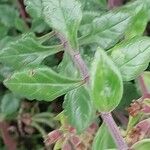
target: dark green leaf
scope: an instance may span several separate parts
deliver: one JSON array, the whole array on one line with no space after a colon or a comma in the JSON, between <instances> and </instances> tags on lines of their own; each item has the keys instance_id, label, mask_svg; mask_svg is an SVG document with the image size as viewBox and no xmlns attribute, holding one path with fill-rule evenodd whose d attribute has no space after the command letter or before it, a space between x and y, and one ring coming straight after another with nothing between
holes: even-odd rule
<instances>
[{"instance_id":1,"label":"dark green leaf","mask_svg":"<svg viewBox=\"0 0 150 150\"><path fill-rule=\"evenodd\" d=\"M9 94L5 94L2 99L1 101L1 105L0 106L2 115L5 117L9 116L16 112L19 107L20 101L21 100L17 98L11 93L7 93Z\"/></svg>"},{"instance_id":2,"label":"dark green leaf","mask_svg":"<svg viewBox=\"0 0 150 150\"><path fill-rule=\"evenodd\" d=\"M105 124L102 124L98 131L99 132L97 132L92 145L92 150L103 150L115 148L116 146L107 128Z\"/></svg>"},{"instance_id":3,"label":"dark green leaf","mask_svg":"<svg viewBox=\"0 0 150 150\"><path fill-rule=\"evenodd\" d=\"M123 91L123 85L121 75L117 68L113 62L102 49L98 48L97 52L96 52L94 60L92 65L91 72L91 86L92 98L94 102L97 109L101 112L107 112L111 111L116 108L120 101L122 97Z\"/></svg>"},{"instance_id":4,"label":"dark green leaf","mask_svg":"<svg viewBox=\"0 0 150 150\"><path fill-rule=\"evenodd\" d=\"M38 42L36 38L35 38L33 34L26 34L24 35L14 42L13 42L6 47L1 51L0 52L0 62L7 65L12 67L16 69L19 69L24 66L36 66L40 64L44 58L50 55L52 55L62 50L62 48L60 45L52 46L44 46L39 43Z\"/></svg>"},{"instance_id":5,"label":"dark green leaf","mask_svg":"<svg viewBox=\"0 0 150 150\"><path fill-rule=\"evenodd\" d=\"M112 58L118 67L122 75L124 81L129 81L134 79L137 77L147 68L150 61L150 38L148 37L135 37L135 38L128 40L124 41L116 46L112 49L112 53L111 54Z\"/></svg>"},{"instance_id":6,"label":"dark green leaf","mask_svg":"<svg viewBox=\"0 0 150 150\"><path fill-rule=\"evenodd\" d=\"M2 39L7 35L8 31L8 27L7 27L0 23L0 41Z\"/></svg>"},{"instance_id":7,"label":"dark green leaf","mask_svg":"<svg viewBox=\"0 0 150 150\"><path fill-rule=\"evenodd\" d=\"M43 10L44 17L46 22L52 27L64 35L69 41L73 48L77 48L77 32L80 22L82 18L82 14L79 1L73 0L42 0Z\"/></svg>"},{"instance_id":8,"label":"dark green leaf","mask_svg":"<svg viewBox=\"0 0 150 150\"><path fill-rule=\"evenodd\" d=\"M66 94L64 104L64 110L65 114L68 118L69 123L74 127L76 128L79 133L83 132L90 124L93 119L94 119L94 108L92 103L91 98L89 94L88 89L85 89L87 88L83 86L70 92Z\"/></svg>"},{"instance_id":9,"label":"dark green leaf","mask_svg":"<svg viewBox=\"0 0 150 150\"><path fill-rule=\"evenodd\" d=\"M15 25L15 20L19 15L17 11L13 6L5 5L0 5L0 23L1 23L7 27L14 27Z\"/></svg>"},{"instance_id":10,"label":"dark green leaf","mask_svg":"<svg viewBox=\"0 0 150 150\"><path fill-rule=\"evenodd\" d=\"M15 93L19 94L28 98L29 99L34 100L32 99L42 100L51 101L62 95L75 88L79 86L83 83L83 81L77 80L72 80L62 76L61 74L61 76L49 68L45 67L39 67L41 68L36 68L32 70L30 69L26 69L22 71L14 73L11 77L4 81L4 83L9 89Z\"/></svg>"},{"instance_id":11,"label":"dark green leaf","mask_svg":"<svg viewBox=\"0 0 150 150\"><path fill-rule=\"evenodd\" d=\"M140 96L137 91L136 88L136 87L133 83L129 82L125 82L124 84L124 88L122 100L121 101L117 108L118 110L122 110L128 108L126 107L130 107L129 106L134 99L138 99Z\"/></svg>"}]
</instances>

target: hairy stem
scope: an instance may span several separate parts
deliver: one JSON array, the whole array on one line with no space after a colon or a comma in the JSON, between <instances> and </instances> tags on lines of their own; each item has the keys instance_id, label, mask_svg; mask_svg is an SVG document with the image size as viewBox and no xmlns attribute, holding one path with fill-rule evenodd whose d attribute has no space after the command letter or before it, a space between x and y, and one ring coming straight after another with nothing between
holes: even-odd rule
<instances>
[{"instance_id":1,"label":"hairy stem","mask_svg":"<svg viewBox=\"0 0 150 150\"><path fill-rule=\"evenodd\" d=\"M127 150L128 148L128 147L125 141L120 133L120 132L111 114L112 113L101 113L101 116L103 120L108 128L108 129L112 136L119 150Z\"/></svg>"},{"instance_id":2,"label":"hairy stem","mask_svg":"<svg viewBox=\"0 0 150 150\"><path fill-rule=\"evenodd\" d=\"M124 0L108 0L108 8L111 9L118 6L122 5L123 1Z\"/></svg>"},{"instance_id":3,"label":"hairy stem","mask_svg":"<svg viewBox=\"0 0 150 150\"><path fill-rule=\"evenodd\" d=\"M150 93L149 93L147 88L144 82L143 75L141 75L138 79L138 80L140 87L142 95L143 100L146 98L150 98Z\"/></svg>"},{"instance_id":4,"label":"hairy stem","mask_svg":"<svg viewBox=\"0 0 150 150\"><path fill-rule=\"evenodd\" d=\"M79 52L75 52L71 47L69 43L62 35L58 33L59 34L57 34L62 43L64 43L64 47L70 55L71 55L74 62L76 66L80 72L80 73L85 81L89 86L90 83L89 82L90 74L89 76L89 71L87 66L83 60ZM103 120L106 124L107 125L110 132L119 150L127 150L128 148L128 147L118 128L116 124L111 115L111 113L107 113L103 114L103 112L101 115L103 119Z\"/></svg>"}]
</instances>

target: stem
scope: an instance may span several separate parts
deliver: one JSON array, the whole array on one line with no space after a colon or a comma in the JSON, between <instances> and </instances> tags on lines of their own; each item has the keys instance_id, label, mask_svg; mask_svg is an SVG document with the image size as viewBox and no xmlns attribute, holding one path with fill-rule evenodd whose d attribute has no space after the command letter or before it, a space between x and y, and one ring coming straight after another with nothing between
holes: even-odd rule
<instances>
[{"instance_id":1,"label":"stem","mask_svg":"<svg viewBox=\"0 0 150 150\"><path fill-rule=\"evenodd\" d=\"M74 62L76 66L80 72L80 73L84 79L84 80L87 84L89 87L89 77L90 79L88 68L84 61L83 60L79 52L74 52L74 51L71 47L69 43L62 35L58 33L59 34L57 34L59 38L64 45L64 50L65 48L70 55L71 55ZM101 113L102 117L104 121L108 127L111 134L114 140L115 141L118 148L118 150L127 150L128 148L128 147L118 128L116 124L111 115L111 113L104 113L106 114Z\"/></svg>"},{"instance_id":2,"label":"stem","mask_svg":"<svg viewBox=\"0 0 150 150\"><path fill-rule=\"evenodd\" d=\"M32 122L31 126L37 129L42 136L44 140L44 138L45 138L47 134L43 128L37 123L36 122Z\"/></svg>"},{"instance_id":3,"label":"stem","mask_svg":"<svg viewBox=\"0 0 150 150\"><path fill-rule=\"evenodd\" d=\"M150 93L149 93L147 88L144 82L143 75L141 75L138 79L138 80L142 94L142 100L144 100L146 98L150 98Z\"/></svg>"},{"instance_id":4,"label":"stem","mask_svg":"<svg viewBox=\"0 0 150 150\"><path fill-rule=\"evenodd\" d=\"M120 132L111 114L112 113L101 113L101 116L103 120L108 128L108 129L112 136L118 148L118 150L127 150L128 148L128 147L121 134L120 133Z\"/></svg>"},{"instance_id":5,"label":"stem","mask_svg":"<svg viewBox=\"0 0 150 150\"><path fill-rule=\"evenodd\" d=\"M108 8L111 9L115 7L120 6L123 4L123 0L108 0Z\"/></svg>"},{"instance_id":6,"label":"stem","mask_svg":"<svg viewBox=\"0 0 150 150\"><path fill-rule=\"evenodd\" d=\"M17 144L15 140L9 135L8 131L9 125L6 121L2 121L1 123L0 121L0 129L2 137L3 140L5 145L6 145L7 150L16 150L17 148Z\"/></svg>"},{"instance_id":7,"label":"stem","mask_svg":"<svg viewBox=\"0 0 150 150\"><path fill-rule=\"evenodd\" d=\"M51 32L50 32L38 38L38 39L41 44L46 41L53 37L55 34L55 32L53 31Z\"/></svg>"},{"instance_id":8,"label":"stem","mask_svg":"<svg viewBox=\"0 0 150 150\"><path fill-rule=\"evenodd\" d=\"M25 6L24 5L23 0L18 0L17 2L18 8L20 12L20 15L24 21L27 28L28 29L29 28L27 20L27 15L25 10Z\"/></svg>"}]
</instances>

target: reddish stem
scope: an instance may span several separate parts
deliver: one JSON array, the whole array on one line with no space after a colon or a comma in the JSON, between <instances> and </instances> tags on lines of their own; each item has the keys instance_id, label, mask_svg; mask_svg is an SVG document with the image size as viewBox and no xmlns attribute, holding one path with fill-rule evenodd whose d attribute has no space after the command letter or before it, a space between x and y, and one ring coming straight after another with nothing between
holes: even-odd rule
<instances>
[{"instance_id":1,"label":"reddish stem","mask_svg":"<svg viewBox=\"0 0 150 150\"><path fill-rule=\"evenodd\" d=\"M6 145L7 149L8 150L16 150L17 148L17 144L15 140L10 136L8 131L9 125L7 122L3 121L1 122L0 123L0 129L3 140L5 145Z\"/></svg>"},{"instance_id":2,"label":"reddish stem","mask_svg":"<svg viewBox=\"0 0 150 150\"><path fill-rule=\"evenodd\" d=\"M27 16L27 12L26 14L24 3L23 0L18 0L18 2L17 2L20 13L20 15L24 21L28 28Z\"/></svg>"},{"instance_id":3,"label":"reddish stem","mask_svg":"<svg viewBox=\"0 0 150 150\"><path fill-rule=\"evenodd\" d=\"M117 144L118 150L128 150L128 147L125 141L123 140L122 135L121 135L119 130L111 114L112 113L101 113L101 118L102 116L103 120L108 128L108 129L112 136L116 144Z\"/></svg>"},{"instance_id":4,"label":"reddish stem","mask_svg":"<svg viewBox=\"0 0 150 150\"><path fill-rule=\"evenodd\" d=\"M144 81L143 76L142 74L138 79L138 80L142 94L142 99L144 100L146 98L150 98L150 93L149 93Z\"/></svg>"},{"instance_id":5,"label":"reddish stem","mask_svg":"<svg viewBox=\"0 0 150 150\"><path fill-rule=\"evenodd\" d=\"M108 8L111 9L115 7L120 6L123 4L123 0L108 0Z\"/></svg>"}]
</instances>

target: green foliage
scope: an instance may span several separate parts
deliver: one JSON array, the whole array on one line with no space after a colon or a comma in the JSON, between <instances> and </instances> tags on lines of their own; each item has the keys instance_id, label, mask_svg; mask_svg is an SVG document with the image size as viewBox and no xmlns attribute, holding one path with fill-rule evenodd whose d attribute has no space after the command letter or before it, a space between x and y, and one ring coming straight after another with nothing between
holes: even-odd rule
<instances>
[{"instance_id":1,"label":"green foliage","mask_svg":"<svg viewBox=\"0 0 150 150\"><path fill-rule=\"evenodd\" d=\"M123 89L123 85L121 75L117 68L114 64L113 62L102 49L98 48L98 49L96 52L92 66L91 73L91 86L92 98L94 102L97 109L101 112L109 112L116 108L116 107L119 103L122 97Z\"/></svg>"},{"instance_id":2,"label":"green foliage","mask_svg":"<svg viewBox=\"0 0 150 150\"><path fill-rule=\"evenodd\" d=\"M24 66L36 66L40 64L43 60L45 58L50 55L52 55L62 50L63 49L61 45L51 46L44 46L40 44L35 36L31 33L30 34L26 34L24 35L14 42L11 43L2 50L1 49L0 56L0 62L10 66L16 69L19 69Z\"/></svg>"},{"instance_id":3,"label":"green foliage","mask_svg":"<svg viewBox=\"0 0 150 150\"><path fill-rule=\"evenodd\" d=\"M36 18L42 18L42 4L41 0L25 0L24 3L25 3L27 12L29 13L31 17Z\"/></svg>"},{"instance_id":4,"label":"green foliage","mask_svg":"<svg viewBox=\"0 0 150 150\"><path fill-rule=\"evenodd\" d=\"M146 139L142 140L134 144L132 147L133 150L148 150L150 146L150 139Z\"/></svg>"},{"instance_id":5,"label":"green foliage","mask_svg":"<svg viewBox=\"0 0 150 150\"><path fill-rule=\"evenodd\" d=\"M95 43L99 45L101 47L105 49L107 49L113 46L121 39L125 32L130 22L131 18L130 14L127 12L123 12L118 10L116 11L111 11L106 13L99 17L96 17L88 27L89 28L87 33L81 37L80 37L79 41L80 45L87 44Z\"/></svg>"},{"instance_id":6,"label":"green foliage","mask_svg":"<svg viewBox=\"0 0 150 150\"><path fill-rule=\"evenodd\" d=\"M92 146L92 150L99 150L97 149L102 150L111 149L115 147L116 147L116 146L109 132L108 131L108 130L105 124L102 124L97 132L97 133L94 139Z\"/></svg>"},{"instance_id":7,"label":"green foliage","mask_svg":"<svg viewBox=\"0 0 150 150\"><path fill-rule=\"evenodd\" d=\"M1 101L0 109L2 117L5 118L10 116L18 110L20 102L20 99L19 99L11 93L8 93L4 95Z\"/></svg>"},{"instance_id":8,"label":"green foliage","mask_svg":"<svg viewBox=\"0 0 150 150\"><path fill-rule=\"evenodd\" d=\"M89 92L87 88L83 86L80 87L80 88L73 90L66 94L64 104L64 110L65 114L68 118L69 123L74 127L76 128L79 133L83 132L88 127L91 122L92 120L93 122L94 117L93 117L95 112L93 108L93 104L90 97Z\"/></svg>"},{"instance_id":9,"label":"green foliage","mask_svg":"<svg viewBox=\"0 0 150 150\"><path fill-rule=\"evenodd\" d=\"M45 20L49 25L64 35L69 41L73 48L77 48L77 32L80 22L82 18L81 6L79 2L75 0L54 0L56 1L50 0L42 0L43 12Z\"/></svg>"},{"instance_id":10,"label":"green foliage","mask_svg":"<svg viewBox=\"0 0 150 150\"><path fill-rule=\"evenodd\" d=\"M118 67L122 75L124 81L129 81L134 79L140 75L148 66L150 61L150 38L146 37L135 37L135 38L128 40L126 40L121 43L117 45L112 49L112 53L111 54L112 58Z\"/></svg>"},{"instance_id":11,"label":"green foliage","mask_svg":"<svg viewBox=\"0 0 150 150\"><path fill-rule=\"evenodd\" d=\"M82 83L82 81L78 80L72 80L61 76L49 68L47 67L37 67L39 68L31 69L27 69L17 72L14 73L11 77L4 81L4 84L12 91L23 96L27 97L27 98L32 100L34 99L38 100L42 100L51 101L62 95L75 88L81 85Z\"/></svg>"},{"instance_id":12,"label":"green foliage","mask_svg":"<svg viewBox=\"0 0 150 150\"><path fill-rule=\"evenodd\" d=\"M62 123L60 129L64 138L57 141L55 147L59 144L60 150L66 143L70 143L73 137L75 138L72 145L78 148L78 146L90 146L84 149L103 150L119 149L108 131L107 126L103 123L99 130L91 125L94 121L99 119L100 112L110 113L114 110L114 114L121 133L129 134L138 122L149 115L144 116L144 111L149 111L149 101L142 104L138 103L132 103L132 99L140 98L135 82L141 74L142 75L145 92L144 98L149 98L150 93L150 43L149 32L146 28L150 18L150 4L149 0L134 0L120 7L108 11L108 0L24 0L25 10L21 1L11 0L0 0L0 92L1 90L0 113L1 121L6 121L9 119L10 123L17 128L17 136L22 135L21 130L32 139L33 145L32 149L37 149L42 146L36 142L40 135L36 136L37 131L44 137L45 142L50 141L45 138L47 127L54 128L59 128L53 121L53 116L60 112L63 108L61 119L56 118ZM145 150L149 148L149 139L135 143L131 148L139 150ZM127 121L122 119L127 117L124 110L130 106L127 130L124 130L124 125L120 127L120 123ZM121 119L116 110L123 111L121 115L125 115ZM23 103L29 100L36 100L27 104ZM55 101L51 106L51 101L58 99L61 101ZM50 111L54 112L54 115L50 115ZM23 147L17 147L20 149L28 149ZM77 145L78 139L81 143ZM146 110L142 109L147 105ZM141 84L139 84L139 89L141 89ZM36 132L32 131L35 127ZM18 139L18 145L21 145ZM81 60L79 52L83 60Z\"/></svg>"}]
</instances>

